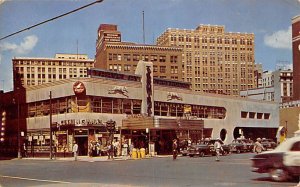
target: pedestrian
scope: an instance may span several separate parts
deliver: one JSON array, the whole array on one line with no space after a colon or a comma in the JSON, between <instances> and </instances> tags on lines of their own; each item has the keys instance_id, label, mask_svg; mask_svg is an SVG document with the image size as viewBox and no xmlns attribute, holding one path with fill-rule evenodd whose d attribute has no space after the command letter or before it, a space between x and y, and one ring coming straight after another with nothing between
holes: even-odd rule
<instances>
[{"instance_id":1,"label":"pedestrian","mask_svg":"<svg viewBox=\"0 0 300 187\"><path fill-rule=\"evenodd\" d=\"M96 144L96 154L97 156L101 156L101 147L100 140L98 140Z\"/></svg>"},{"instance_id":2,"label":"pedestrian","mask_svg":"<svg viewBox=\"0 0 300 187\"><path fill-rule=\"evenodd\" d=\"M173 159L174 161L177 157L177 150L178 148L177 139L174 139L173 142L172 146L173 154Z\"/></svg>"},{"instance_id":3,"label":"pedestrian","mask_svg":"<svg viewBox=\"0 0 300 187\"><path fill-rule=\"evenodd\" d=\"M23 157L27 157L27 152L26 143L23 143Z\"/></svg>"},{"instance_id":4,"label":"pedestrian","mask_svg":"<svg viewBox=\"0 0 300 187\"><path fill-rule=\"evenodd\" d=\"M107 151L108 159L113 159L113 153L114 155L113 151L114 153L113 146L111 143L108 143L107 146Z\"/></svg>"},{"instance_id":5,"label":"pedestrian","mask_svg":"<svg viewBox=\"0 0 300 187\"><path fill-rule=\"evenodd\" d=\"M125 158L123 159L127 159L128 151L128 145L126 139L125 141L122 148L122 156Z\"/></svg>"},{"instance_id":6,"label":"pedestrian","mask_svg":"<svg viewBox=\"0 0 300 187\"><path fill-rule=\"evenodd\" d=\"M77 161L78 145L75 141L74 143L73 148L72 152L73 150L74 156L74 160Z\"/></svg>"},{"instance_id":7,"label":"pedestrian","mask_svg":"<svg viewBox=\"0 0 300 187\"><path fill-rule=\"evenodd\" d=\"M88 148L88 153L89 157L92 157L93 155L93 143L91 140Z\"/></svg>"},{"instance_id":8,"label":"pedestrian","mask_svg":"<svg viewBox=\"0 0 300 187\"><path fill-rule=\"evenodd\" d=\"M254 144L253 152L257 153L257 154L262 152L264 149L263 145L261 143L261 138L257 138L257 140Z\"/></svg>"},{"instance_id":9,"label":"pedestrian","mask_svg":"<svg viewBox=\"0 0 300 187\"><path fill-rule=\"evenodd\" d=\"M132 141L129 147L129 151L130 157L132 157L132 153L134 148L134 145Z\"/></svg>"},{"instance_id":10,"label":"pedestrian","mask_svg":"<svg viewBox=\"0 0 300 187\"><path fill-rule=\"evenodd\" d=\"M220 152L222 148L222 146L220 142L221 141L218 137L214 144L215 153L216 155L216 159L214 160L219 161L220 161L220 157L219 159L220 155Z\"/></svg>"}]
</instances>

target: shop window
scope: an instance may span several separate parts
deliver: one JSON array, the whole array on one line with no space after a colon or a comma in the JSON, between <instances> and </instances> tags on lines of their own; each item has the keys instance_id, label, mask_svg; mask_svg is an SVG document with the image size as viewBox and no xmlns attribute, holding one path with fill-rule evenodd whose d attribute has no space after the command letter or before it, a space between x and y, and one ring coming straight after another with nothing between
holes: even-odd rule
<instances>
[{"instance_id":1,"label":"shop window","mask_svg":"<svg viewBox=\"0 0 300 187\"><path fill-rule=\"evenodd\" d=\"M103 98L102 101L102 113L112 113L112 99L108 98Z\"/></svg>"},{"instance_id":2,"label":"shop window","mask_svg":"<svg viewBox=\"0 0 300 187\"><path fill-rule=\"evenodd\" d=\"M122 99L113 99L113 113L116 114L122 114L123 112L122 103Z\"/></svg>"},{"instance_id":3,"label":"shop window","mask_svg":"<svg viewBox=\"0 0 300 187\"><path fill-rule=\"evenodd\" d=\"M141 112L141 105L142 101L138 100L133 100L133 114L140 114Z\"/></svg>"},{"instance_id":4,"label":"shop window","mask_svg":"<svg viewBox=\"0 0 300 187\"><path fill-rule=\"evenodd\" d=\"M123 103L123 113L130 115L132 114L131 101L132 100L124 100Z\"/></svg>"}]
</instances>

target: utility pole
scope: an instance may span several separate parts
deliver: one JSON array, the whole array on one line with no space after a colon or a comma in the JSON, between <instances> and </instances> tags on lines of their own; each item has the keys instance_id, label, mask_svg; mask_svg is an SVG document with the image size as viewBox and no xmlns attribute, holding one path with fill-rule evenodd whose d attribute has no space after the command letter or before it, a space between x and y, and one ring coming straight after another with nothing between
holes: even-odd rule
<instances>
[{"instance_id":1,"label":"utility pole","mask_svg":"<svg viewBox=\"0 0 300 187\"><path fill-rule=\"evenodd\" d=\"M52 136L52 91L50 91L50 112L49 110L50 114L50 159L52 159L52 151L53 153L52 144L53 139Z\"/></svg>"},{"instance_id":2,"label":"utility pole","mask_svg":"<svg viewBox=\"0 0 300 187\"><path fill-rule=\"evenodd\" d=\"M144 11L142 11L143 17L143 21L142 19L143 25L143 44L145 44L145 31L144 18Z\"/></svg>"},{"instance_id":3,"label":"utility pole","mask_svg":"<svg viewBox=\"0 0 300 187\"><path fill-rule=\"evenodd\" d=\"M17 94L17 112L18 118L17 127L18 137L17 135L18 141L18 159L21 159L22 158L21 151L21 147L20 132L20 103L19 99L20 101L20 96L18 92Z\"/></svg>"}]
</instances>

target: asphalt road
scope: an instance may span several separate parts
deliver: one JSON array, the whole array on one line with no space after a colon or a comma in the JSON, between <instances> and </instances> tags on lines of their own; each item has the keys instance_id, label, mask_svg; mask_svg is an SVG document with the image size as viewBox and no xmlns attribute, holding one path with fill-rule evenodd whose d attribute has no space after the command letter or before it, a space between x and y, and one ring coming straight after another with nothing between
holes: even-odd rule
<instances>
[{"instance_id":1,"label":"asphalt road","mask_svg":"<svg viewBox=\"0 0 300 187\"><path fill-rule=\"evenodd\" d=\"M213 157L206 157L200 158L180 157L174 162L171 157L145 159L141 160L111 161L106 162L102 161L97 162L62 160L10 160L0 161L0 187L21 186L88 186L116 186L125 187L148 186L179 186L212 187L216 186L225 187L287 187L296 186L298 181L279 183L270 181L267 174L259 174L251 172L251 162L249 159L254 155L251 153L247 154L233 154L222 157L220 162L216 162Z\"/></svg>"}]
</instances>

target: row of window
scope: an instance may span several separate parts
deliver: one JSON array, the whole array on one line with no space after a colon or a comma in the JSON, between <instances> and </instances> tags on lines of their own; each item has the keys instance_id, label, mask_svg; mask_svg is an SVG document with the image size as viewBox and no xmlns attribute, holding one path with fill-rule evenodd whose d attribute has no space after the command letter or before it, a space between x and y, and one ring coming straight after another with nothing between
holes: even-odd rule
<instances>
[{"instance_id":1,"label":"row of window","mask_svg":"<svg viewBox=\"0 0 300 187\"><path fill-rule=\"evenodd\" d=\"M122 99L103 97L88 97L80 99L74 96L70 97L62 98L52 100L52 114L75 113L81 112L102 113L125 114L141 114L141 101L132 99ZM32 117L45 116L49 115L50 111L50 104L49 99L45 101L35 102L28 104L28 117Z\"/></svg>"},{"instance_id":2,"label":"row of window","mask_svg":"<svg viewBox=\"0 0 300 187\"><path fill-rule=\"evenodd\" d=\"M203 118L220 119L224 119L226 116L226 109L223 107L210 106L200 105L189 105L177 103L159 102L154 102L154 114L158 116L167 116L182 117L185 113L189 113L190 115L195 117L198 118Z\"/></svg>"},{"instance_id":3,"label":"row of window","mask_svg":"<svg viewBox=\"0 0 300 187\"><path fill-rule=\"evenodd\" d=\"M167 60L167 56L165 55L149 55L131 54L121 54L109 53L108 58L109 61L137 61L141 60L155 62L166 62ZM177 63L178 61L178 56L171 55L168 60L172 63Z\"/></svg>"},{"instance_id":4,"label":"row of window","mask_svg":"<svg viewBox=\"0 0 300 187\"><path fill-rule=\"evenodd\" d=\"M82 112L101 113L124 114L141 114L141 100L127 99L123 99L104 97L99 97L93 96L80 99L74 96L70 97L62 98L52 100L52 114L73 113ZM226 109L223 107L210 106L200 105L187 105L178 103L156 102L154 104L154 111L155 115L162 116L167 116L182 117L185 113L189 113L190 115L198 118L202 118L223 119L226 117ZM28 104L28 117L47 116L50 112L50 101L48 100L46 101L34 102Z\"/></svg>"},{"instance_id":5,"label":"row of window","mask_svg":"<svg viewBox=\"0 0 300 187\"><path fill-rule=\"evenodd\" d=\"M50 61L32 60L13 60L13 64L16 65L31 65L38 66L36 65L47 66L73 66L88 67L92 67L94 66L94 62L74 62L56 61Z\"/></svg>"},{"instance_id":6,"label":"row of window","mask_svg":"<svg viewBox=\"0 0 300 187\"><path fill-rule=\"evenodd\" d=\"M230 38L226 37L225 38L219 37L210 36L210 37L203 36L201 39L202 43L207 43L228 44L239 45L237 44L244 45L253 45L253 40L251 39L246 39L242 38L238 40L239 39L234 38ZM189 35L185 35L181 34L177 35L173 34L171 36L171 41L176 42L176 41L183 42L192 42L192 37ZM200 43L200 38L198 37L194 37L193 40L194 43Z\"/></svg>"},{"instance_id":7,"label":"row of window","mask_svg":"<svg viewBox=\"0 0 300 187\"><path fill-rule=\"evenodd\" d=\"M270 113L261 113L253 112L241 111L241 118L257 119L270 119Z\"/></svg>"}]
</instances>

